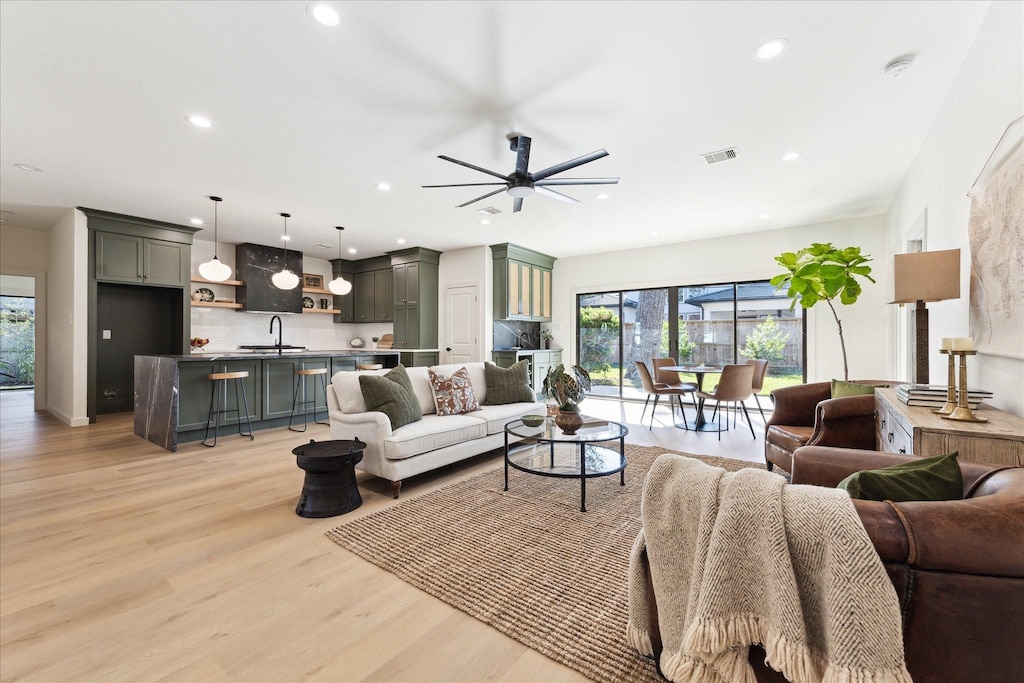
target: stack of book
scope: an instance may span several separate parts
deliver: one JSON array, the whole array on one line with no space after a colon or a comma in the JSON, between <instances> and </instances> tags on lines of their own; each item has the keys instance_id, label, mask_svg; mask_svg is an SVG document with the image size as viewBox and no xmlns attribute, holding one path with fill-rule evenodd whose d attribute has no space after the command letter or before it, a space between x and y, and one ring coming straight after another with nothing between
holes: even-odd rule
<instances>
[{"instance_id":1,"label":"stack of book","mask_svg":"<svg viewBox=\"0 0 1024 683\"><path fill-rule=\"evenodd\" d=\"M902 384L897 387L897 396L899 400L908 405L935 408L940 408L945 405L947 398L947 385ZM984 390L969 388L967 398L969 407L973 410L978 408L981 401L992 398L992 392Z\"/></svg>"}]
</instances>

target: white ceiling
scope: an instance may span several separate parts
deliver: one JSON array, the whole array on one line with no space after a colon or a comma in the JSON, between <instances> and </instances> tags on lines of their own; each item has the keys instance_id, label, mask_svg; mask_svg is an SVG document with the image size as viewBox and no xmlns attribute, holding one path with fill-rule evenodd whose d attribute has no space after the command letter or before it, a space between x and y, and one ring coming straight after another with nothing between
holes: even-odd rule
<instances>
[{"instance_id":1,"label":"white ceiling","mask_svg":"<svg viewBox=\"0 0 1024 683\"><path fill-rule=\"evenodd\" d=\"M212 228L211 194L220 195L220 242L281 245L282 211L290 212L291 247L322 258L337 257L337 224L346 226L345 245L359 248L358 259L399 248L395 240L442 250L510 241L559 257L668 243L882 213L887 209L944 99L986 12L989 2L468 2L336 2L342 24L330 29L307 18L304 1L218 2L4 2L0 3L0 204L9 225L45 230L67 207L82 206L183 224L198 215ZM621 176L618 186L564 188L583 203L572 205L534 195L516 215L504 193L462 209L455 208L488 188L421 189L424 184L490 182L490 177L436 158L441 153L507 174L515 165L504 135L513 130L533 137L531 171L603 148L611 154L563 176ZM790 49L774 61L760 62L751 56L756 45L776 36L790 40ZM914 56L915 67L896 79L883 75L884 64L904 54ZM700 154L736 145L739 159L709 166ZM216 125L203 131L185 121L193 113L206 114ZM485 227L476 208L500 208ZM780 160L791 149L803 153L794 163ZM42 173L19 171L17 163L41 167ZM379 180L394 186L389 193L374 189Z\"/></svg>"}]
</instances>

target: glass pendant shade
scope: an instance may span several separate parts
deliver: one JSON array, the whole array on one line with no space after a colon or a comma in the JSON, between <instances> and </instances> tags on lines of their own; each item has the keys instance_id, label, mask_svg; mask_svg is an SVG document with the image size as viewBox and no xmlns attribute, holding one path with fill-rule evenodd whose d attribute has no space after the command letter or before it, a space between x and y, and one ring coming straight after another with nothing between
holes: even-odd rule
<instances>
[{"instance_id":1,"label":"glass pendant shade","mask_svg":"<svg viewBox=\"0 0 1024 683\"><path fill-rule=\"evenodd\" d=\"M206 280L217 282L222 282L228 280L232 274L232 269L228 266L219 261L217 256L218 240L218 229L217 206L222 199L220 197L210 196L209 198L214 202L215 214L215 223L214 227L215 231L214 245L215 249L214 257L209 261L199 265L198 270L199 274Z\"/></svg>"},{"instance_id":2,"label":"glass pendant shade","mask_svg":"<svg viewBox=\"0 0 1024 683\"><path fill-rule=\"evenodd\" d=\"M345 295L352 291L352 283L344 279L343 275L339 273L338 277L328 283L328 290L337 295ZM342 256L341 239L341 233L346 228L339 226L335 226L338 231L339 249L339 262Z\"/></svg>"},{"instance_id":3,"label":"glass pendant shade","mask_svg":"<svg viewBox=\"0 0 1024 683\"><path fill-rule=\"evenodd\" d=\"M271 278L272 284L279 289L290 290L298 286L300 280L298 276L287 268L287 241L288 237L287 228L287 219L291 215L287 213L280 214L284 219L284 225L285 229L284 238L286 242L284 260L284 265L282 271L275 273Z\"/></svg>"}]
</instances>

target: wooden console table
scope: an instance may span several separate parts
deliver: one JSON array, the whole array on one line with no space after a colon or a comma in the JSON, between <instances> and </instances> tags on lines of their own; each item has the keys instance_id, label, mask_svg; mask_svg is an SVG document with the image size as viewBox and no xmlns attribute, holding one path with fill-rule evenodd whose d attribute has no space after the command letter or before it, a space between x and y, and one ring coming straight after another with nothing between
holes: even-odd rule
<instances>
[{"instance_id":1,"label":"wooden console table","mask_svg":"<svg viewBox=\"0 0 1024 683\"><path fill-rule=\"evenodd\" d=\"M930 408L909 406L898 399L895 388L879 388L875 390L876 414L876 434L880 449L888 452L932 456L958 451L961 460L983 462L991 464L1024 466L1024 419L983 404L975 412L978 416L987 418L989 422L977 423L946 420L931 412Z\"/></svg>"}]
</instances>

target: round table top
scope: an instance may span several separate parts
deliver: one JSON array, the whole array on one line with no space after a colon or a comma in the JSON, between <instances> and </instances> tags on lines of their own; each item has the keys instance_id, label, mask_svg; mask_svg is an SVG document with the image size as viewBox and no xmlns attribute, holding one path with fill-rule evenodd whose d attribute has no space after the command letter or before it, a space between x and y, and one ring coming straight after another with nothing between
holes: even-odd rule
<instances>
[{"instance_id":1,"label":"round table top","mask_svg":"<svg viewBox=\"0 0 1024 683\"><path fill-rule=\"evenodd\" d=\"M309 458L320 458L335 457L360 453L365 449L366 443L357 439L353 440L332 440L317 442L311 439L309 443L295 447L292 451L294 455Z\"/></svg>"},{"instance_id":2,"label":"round table top","mask_svg":"<svg viewBox=\"0 0 1024 683\"><path fill-rule=\"evenodd\" d=\"M663 366L658 369L662 370L680 372L703 373L719 373L723 371L723 366L710 366L702 365L694 366L692 365L688 366L678 365L676 366Z\"/></svg>"},{"instance_id":3,"label":"round table top","mask_svg":"<svg viewBox=\"0 0 1024 683\"><path fill-rule=\"evenodd\" d=\"M510 434L521 437L547 442L562 442L575 443L608 441L624 437L629 431L628 427L619 423L584 416L585 423L573 435L565 434L550 420L537 427L530 427L524 424L521 419L514 420L506 424L505 430Z\"/></svg>"}]
</instances>

